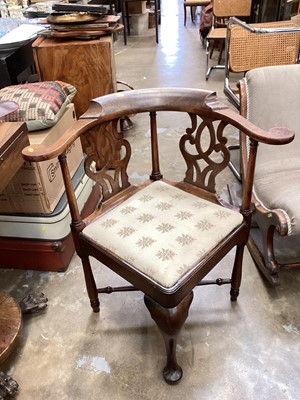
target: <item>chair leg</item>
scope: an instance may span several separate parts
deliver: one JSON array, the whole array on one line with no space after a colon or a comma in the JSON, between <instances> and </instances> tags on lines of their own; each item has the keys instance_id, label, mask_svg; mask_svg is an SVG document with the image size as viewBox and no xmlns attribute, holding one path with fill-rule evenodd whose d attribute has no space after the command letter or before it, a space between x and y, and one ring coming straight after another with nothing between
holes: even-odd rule
<instances>
[{"instance_id":1,"label":"chair leg","mask_svg":"<svg viewBox=\"0 0 300 400\"><path fill-rule=\"evenodd\" d=\"M222 57L225 46L225 41L221 40L219 44L219 51L218 64L220 65L222 61Z\"/></svg>"},{"instance_id":2,"label":"chair leg","mask_svg":"<svg viewBox=\"0 0 300 400\"><path fill-rule=\"evenodd\" d=\"M93 310L95 313L99 312L100 308L100 303L99 301L97 289L94 278L90 263L88 258L81 258L82 262L84 273L86 285L87 290L90 301L91 306Z\"/></svg>"},{"instance_id":3,"label":"chair leg","mask_svg":"<svg viewBox=\"0 0 300 400\"><path fill-rule=\"evenodd\" d=\"M194 8L193 6L190 7L191 15L191 21L194 22L195 13Z\"/></svg>"},{"instance_id":4,"label":"chair leg","mask_svg":"<svg viewBox=\"0 0 300 400\"><path fill-rule=\"evenodd\" d=\"M184 4L184 26L186 26L186 7Z\"/></svg>"},{"instance_id":5,"label":"chair leg","mask_svg":"<svg viewBox=\"0 0 300 400\"><path fill-rule=\"evenodd\" d=\"M244 244L242 245L238 245L236 250L236 254L231 279L231 289L230 291L231 301L236 301L239 294L239 290L241 282L242 274L242 265L244 249L245 245Z\"/></svg>"},{"instance_id":6,"label":"chair leg","mask_svg":"<svg viewBox=\"0 0 300 400\"><path fill-rule=\"evenodd\" d=\"M165 344L167 356L167 362L163 372L163 376L166 382L172 385L178 383L182 377L182 369L178 364L176 358L176 350L177 338L184 323L187 318L189 309L193 298L193 292L192 292L182 300L176 307L168 309L163 307L149 297L145 295L144 300L145 304L149 311L153 319L156 323L162 334Z\"/></svg>"},{"instance_id":7,"label":"chair leg","mask_svg":"<svg viewBox=\"0 0 300 400\"><path fill-rule=\"evenodd\" d=\"M280 282L279 270L279 266L275 259L270 260L262 253L257 244L254 238L252 237L250 231L250 236L247 245L250 253L256 265L267 280L272 286L277 286Z\"/></svg>"},{"instance_id":8,"label":"chair leg","mask_svg":"<svg viewBox=\"0 0 300 400\"><path fill-rule=\"evenodd\" d=\"M214 52L215 48L217 48L218 44L218 41L217 40L213 40L212 43L209 54L209 58L211 59Z\"/></svg>"},{"instance_id":9,"label":"chair leg","mask_svg":"<svg viewBox=\"0 0 300 400\"><path fill-rule=\"evenodd\" d=\"M124 0L122 0L121 3L121 9L122 17L123 29L124 45L127 45L127 33L129 36L128 28L127 23L128 25L128 13L126 13L126 4L125 6L126 1Z\"/></svg>"}]
</instances>

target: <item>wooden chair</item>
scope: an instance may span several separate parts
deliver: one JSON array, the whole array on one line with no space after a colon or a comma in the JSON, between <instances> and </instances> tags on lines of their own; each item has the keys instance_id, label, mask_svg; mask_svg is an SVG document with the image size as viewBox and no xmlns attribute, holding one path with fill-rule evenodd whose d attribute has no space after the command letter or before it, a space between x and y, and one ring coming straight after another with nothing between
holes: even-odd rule
<instances>
[{"instance_id":1,"label":"wooden chair","mask_svg":"<svg viewBox=\"0 0 300 400\"><path fill-rule=\"evenodd\" d=\"M211 73L214 69L224 69L226 65L221 64L222 58L222 54L225 46L225 42L227 31L226 29L228 20L231 17L242 17L246 19L250 17L251 11L252 0L213 0L213 25L211 30L208 34L206 38L206 51L207 65L206 80L208 80ZM211 58L213 51L217 45L219 49L219 56L217 65L209 66L209 58Z\"/></svg>"},{"instance_id":2,"label":"wooden chair","mask_svg":"<svg viewBox=\"0 0 300 400\"><path fill-rule=\"evenodd\" d=\"M193 22L196 20L196 15L197 7L203 7L207 6L210 2L210 0L185 0L183 1L184 11L184 26L186 26L187 8L188 7L190 7L190 11L192 23Z\"/></svg>"},{"instance_id":3,"label":"wooden chair","mask_svg":"<svg viewBox=\"0 0 300 400\"><path fill-rule=\"evenodd\" d=\"M139 290L145 294L145 303L162 334L166 345L167 361L163 373L165 381L170 384L178 382L182 376L182 370L176 360L176 339L187 317L195 286L207 284L231 284L231 301L237 300L241 279L243 251L248 239L251 219L250 203L256 153L258 141L275 144L283 144L293 140L293 132L284 128L267 132L260 129L235 112L220 103L214 92L182 88L156 88L127 91L104 96L92 101L89 110L51 146L47 148L41 145L29 146L22 151L26 160L41 161L58 156L62 170L72 218L71 226L77 253L82 262L88 294L93 311L99 312L99 293ZM229 129L238 129L250 136L251 146L241 209L232 208L216 192L216 179L228 164L229 158L225 134ZM84 137L88 143L85 164L86 174L100 186L102 194L98 208L87 219L82 219L79 213L68 169L66 149L79 137ZM139 175L144 175L143 167L149 155L149 179L137 185L130 183L130 159L143 150L139 146L140 141L123 138L118 128L118 120L128 114L149 114L150 131L149 146L146 153L142 155L143 162L138 164L141 169ZM89 260L90 255L95 258L129 282L133 286L97 288ZM178 144L172 152L160 154L158 133L160 117L170 126L175 123L178 140ZM233 247L237 248L231 278L205 281L205 277ZM159 161L173 165L176 154L180 157L176 164L183 177L176 181L163 179ZM141 136L145 134L145 127L142 123Z\"/></svg>"},{"instance_id":4,"label":"wooden chair","mask_svg":"<svg viewBox=\"0 0 300 400\"><path fill-rule=\"evenodd\" d=\"M275 285L279 283L280 269L285 266L300 266L300 210L299 205L300 181L300 115L299 111L300 101L300 65L285 65L281 66L272 66L254 69L246 73L245 78L240 81L240 88L241 114L265 130L273 126L287 126L296 132L295 140L290 144L283 146L279 149L275 146L260 144L257 159L252 200L254 212L253 217L255 225L251 231L248 247L257 265L268 281ZM248 165L248 156L249 152L248 141L244 134L241 134L241 144L240 149L242 165L242 176L245 175Z\"/></svg>"},{"instance_id":5,"label":"wooden chair","mask_svg":"<svg viewBox=\"0 0 300 400\"><path fill-rule=\"evenodd\" d=\"M241 73L245 74L249 70L266 66L294 64L299 62L300 34L300 25L295 21L282 21L266 23L253 24L249 25L245 23L237 18L230 18L227 29L227 35L225 53L225 69L224 92L233 105L239 109L239 105L238 90L232 89L230 82L230 73Z\"/></svg>"}]
</instances>

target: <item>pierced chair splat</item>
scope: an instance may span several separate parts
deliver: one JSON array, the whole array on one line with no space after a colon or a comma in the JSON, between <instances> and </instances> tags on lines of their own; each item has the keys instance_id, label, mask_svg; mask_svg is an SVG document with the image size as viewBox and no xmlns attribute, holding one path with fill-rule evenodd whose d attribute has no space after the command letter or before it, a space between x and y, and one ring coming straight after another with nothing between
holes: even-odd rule
<instances>
[{"instance_id":1,"label":"pierced chair splat","mask_svg":"<svg viewBox=\"0 0 300 400\"><path fill-rule=\"evenodd\" d=\"M30 146L23 150L25 160L40 161L57 156L60 161L72 217L71 227L77 253L82 262L88 294L94 312L98 312L100 306L98 294L117 291L138 290L143 292L146 306L161 332L165 342L167 359L163 374L165 381L170 384L178 383L182 376L182 370L176 359L176 340L181 328L186 320L193 297L193 290L197 285L226 283L231 285L231 301L237 300L241 281L243 252L248 239L251 220L250 204L256 153L258 141L275 144L285 144L293 139L293 132L284 128L275 131L265 132L219 102L214 92L184 88L156 88L127 91L104 96L92 101L88 111L50 147ZM250 160L245 179L243 199L240 209L229 206L221 199L216 190L216 179L228 165L230 153L226 146L225 131L231 128L240 130L250 137ZM101 187L102 196L97 209L84 220L80 217L68 169L66 150L79 136L85 136L87 157L85 161L86 174ZM125 139L119 129L119 118L131 114L150 116L149 179L142 183L134 185L131 181L131 157L140 152L139 141ZM131 284L133 286L97 288L89 260L90 255L95 258ZM174 151L166 153L161 150L157 129L161 116L171 126L175 124L178 141ZM231 277L214 281L203 279L234 246L236 251ZM163 177L160 167L160 160L164 165L168 160L173 164L175 153L183 163L181 179L172 181ZM143 168L144 162L137 165Z\"/></svg>"}]
</instances>

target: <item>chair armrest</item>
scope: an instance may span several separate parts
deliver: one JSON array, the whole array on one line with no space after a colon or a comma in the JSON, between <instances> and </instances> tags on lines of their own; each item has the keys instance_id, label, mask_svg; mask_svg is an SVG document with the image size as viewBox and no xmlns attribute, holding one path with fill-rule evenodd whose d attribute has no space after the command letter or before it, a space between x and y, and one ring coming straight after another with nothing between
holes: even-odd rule
<instances>
[{"instance_id":1,"label":"chair armrest","mask_svg":"<svg viewBox=\"0 0 300 400\"><path fill-rule=\"evenodd\" d=\"M266 131L258 127L242 116L238 114L234 111L230 109L220 110L219 114L221 114L228 117L228 121L234 125L253 140L267 144L278 145L288 144L294 139L295 135L294 131L288 128L282 127L276 127L269 129L271 130Z\"/></svg>"},{"instance_id":2,"label":"chair armrest","mask_svg":"<svg viewBox=\"0 0 300 400\"><path fill-rule=\"evenodd\" d=\"M45 145L41 144L30 145L23 149L22 153L23 157L26 161L35 162L39 162L52 159L57 157L66 151L69 146L85 131L86 131L86 127L90 125L93 126L94 119L88 119L83 120L77 120L74 125L66 130L60 138L50 145L49 144Z\"/></svg>"}]
</instances>

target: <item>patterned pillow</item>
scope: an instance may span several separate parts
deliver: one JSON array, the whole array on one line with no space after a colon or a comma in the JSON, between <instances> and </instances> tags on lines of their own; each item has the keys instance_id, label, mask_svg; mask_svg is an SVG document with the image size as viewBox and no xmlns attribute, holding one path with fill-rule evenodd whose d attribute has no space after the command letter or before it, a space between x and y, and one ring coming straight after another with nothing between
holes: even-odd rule
<instances>
[{"instance_id":1,"label":"patterned pillow","mask_svg":"<svg viewBox=\"0 0 300 400\"><path fill-rule=\"evenodd\" d=\"M76 93L75 87L64 82L58 81L47 81L43 82L38 82L9 86L0 90L0 100L8 100L16 102L19 106L19 109L15 112L8 115L1 119L3 121L18 122L25 121L29 131L39 130L48 128L55 124L62 115L66 107L72 100Z\"/></svg>"}]
</instances>

